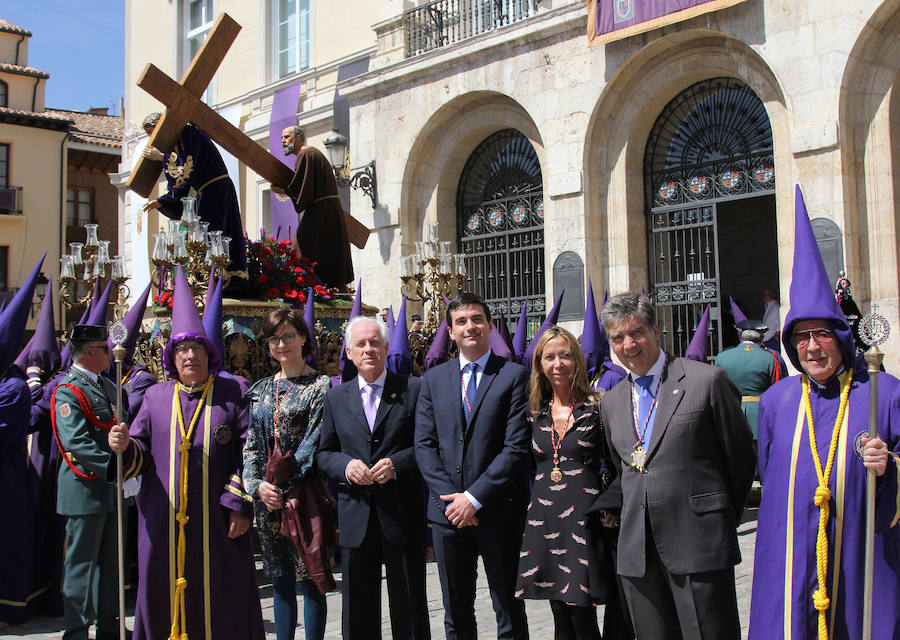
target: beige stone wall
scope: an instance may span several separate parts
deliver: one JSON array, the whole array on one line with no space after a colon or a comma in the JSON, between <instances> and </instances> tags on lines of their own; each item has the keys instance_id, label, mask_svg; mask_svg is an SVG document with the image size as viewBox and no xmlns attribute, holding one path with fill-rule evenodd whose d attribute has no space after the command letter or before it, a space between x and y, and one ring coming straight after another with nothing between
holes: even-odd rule
<instances>
[{"instance_id":1,"label":"beige stone wall","mask_svg":"<svg viewBox=\"0 0 900 640\"><path fill-rule=\"evenodd\" d=\"M66 172L64 140L66 133L30 127L0 124L0 141L10 145L10 184L22 187L22 215L0 215L0 244L9 246L9 278L11 287L18 287L46 250L47 255L41 271L54 282L58 274L61 236L61 219L64 215ZM28 329L33 328L37 318L29 318Z\"/></svg>"}]
</instances>

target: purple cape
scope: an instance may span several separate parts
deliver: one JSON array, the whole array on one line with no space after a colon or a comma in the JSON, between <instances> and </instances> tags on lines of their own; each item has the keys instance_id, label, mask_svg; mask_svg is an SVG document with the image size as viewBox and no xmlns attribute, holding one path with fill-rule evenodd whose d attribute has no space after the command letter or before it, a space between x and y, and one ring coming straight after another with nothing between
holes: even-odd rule
<instances>
[{"instance_id":1,"label":"purple cape","mask_svg":"<svg viewBox=\"0 0 900 640\"><path fill-rule=\"evenodd\" d=\"M806 419L801 425L795 463L792 452L801 398L801 376L793 376L778 383L762 395L759 411L759 472L763 487L756 543L749 635L750 640L816 637L817 614L811 596L817 587L816 550L819 510L812 501L818 481L811 453ZM865 534L866 472L854 449L857 435L867 430L869 399L868 374L863 370L855 370L848 405L847 425L830 477L831 513L828 523L828 568L827 589L831 604L827 614L829 632L835 639L861 639ZM875 541L873 639L887 640L900 637L900 565L900 531L894 522L898 514L898 478L900 466L895 452L888 461L887 472L878 480ZM839 385L834 377L821 389L810 383L810 400L819 454L824 468L839 406ZM900 449L900 380L882 373L879 380L879 433L893 453ZM785 544L788 527L792 527L791 543L792 563ZM839 579L835 585L835 557L840 532L840 556L837 562ZM794 480L793 509L789 511L790 481ZM785 606L785 591L790 592L790 602ZM839 533L836 529L836 521L843 522ZM796 469L791 479L792 464Z\"/></svg>"},{"instance_id":2,"label":"purple cape","mask_svg":"<svg viewBox=\"0 0 900 640\"><path fill-rule=\"evenodd\" d=\"M249 533L231 541L228 537L230 511L238 511L249 517L252 513L252 501L241 485L242 448L247 428L247 408L236 382L216 376L211 395L194 431L188 456L188 494L186 536L186 589L187 633L192 640L265 640ZM172 620L170 604L175 588L174 561L179 528L174 516L181 503L178 481L181 456L179 448L182 439L173 406L175 381L157 384L146 390L142 406L130 428L132 440L122 460L128 477L143 473L141 489L136 499L138 511L138 555L139 579L135 611L134 640L168 638ZM181 390L182 412L188 424L199 402L200 393L190 394ZM110 477L114 477L116 464L111 463Z\"/></svg>"}]
</instances>

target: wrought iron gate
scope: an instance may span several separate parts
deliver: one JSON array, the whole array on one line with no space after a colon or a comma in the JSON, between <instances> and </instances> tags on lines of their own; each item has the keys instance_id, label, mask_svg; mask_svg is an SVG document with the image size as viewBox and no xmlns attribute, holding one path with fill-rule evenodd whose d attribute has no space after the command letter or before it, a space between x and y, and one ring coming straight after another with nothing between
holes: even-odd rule
<instances>
[{"instance_id":1,"label":"wrought iron gate","mask_svg":"<svg viewBox=\"0 0 900 640\"><path fill-rule=\"evenodd\" d=\"M460 178L457 197L457 229L460 252L465 255L468 273L465 288L484 298L494 316L503 312L513 323L527 301L532 333L545 314L545 293L542 178L537 154L528 139L515 129L506 129L491 135L478 146L468 160Z\"/></svg>"},{"instance_id":2,"label":"wrought iron gate","mask_svg":"<svg viewBox=\"0 0 900 640\"><path fill-rule=\"evenodd\" d=\"M737 79L717 78L697 83L684 91L669 103L658 118L649 137L645 158L645 173L651 289L657 308L663 348L676 355L684 354L707 303L712 306L706 353L714 356L723 347L719 320L721 307L720 264L717 230L718 203L775 192L775 180L771 127L763 104L753 91Z\"/></svg>"}]
</instances>

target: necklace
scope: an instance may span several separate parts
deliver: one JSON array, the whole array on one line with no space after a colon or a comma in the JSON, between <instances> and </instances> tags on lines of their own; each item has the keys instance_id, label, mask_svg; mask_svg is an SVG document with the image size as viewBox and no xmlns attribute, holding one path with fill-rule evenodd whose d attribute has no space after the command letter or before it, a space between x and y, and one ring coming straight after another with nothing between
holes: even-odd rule
<instances>
[{"instance_id":1,"label":"necklace","mask_svg":"<svg viewBox=\"0 0 900 640\"><path fill-rule=\"evenodd\" d=\"M562 434L557 433L555 419L553 415L554 402L551 397L550 404L550 414L552 426L551 433L551 442L553 449L553 468L550 473L550 479L554 482L559 482L562 478L562 473L559 467L559 451L562 440L569 428L569 423L572 419L574 411L574 404L569 406L569 413L564 424L564 428Z\"/></svg>"},{"instance_id":2,"label":"necklace","mask_svg":"<svg viewBox=\"0 0 900 640\"><path fill-rule=\"evenodd\" d=\"M276 381L275 398L274 402L273 419L274 429L277 434L279 423L279 413L284 397L288 396L290 392L295 384L293 380L290 381L290 385L287 389L284 395L280 397L279 392L280 381L285 378L276 376L275 381Z\"/></svg>"},{"instance_id":3,"label":"necklace","mask_svg":"<svg viewBox=\"0 0 900 640\"><path fill-rule=\"evenodd\" d=\"M639 431L639 401L636 396L635 387L633 377L631 380L631 393L633 410L634 428L637 439L632 452L632 465L639 473L643 473L647 460L648 452L643 446L645 439L645 435L655 411L659 395L659 391L662 381L662 375L659 375L656 380L655 391L650 392L652 397L652 401L644 423L642 428Z\"/></svg>"}]
</instances>

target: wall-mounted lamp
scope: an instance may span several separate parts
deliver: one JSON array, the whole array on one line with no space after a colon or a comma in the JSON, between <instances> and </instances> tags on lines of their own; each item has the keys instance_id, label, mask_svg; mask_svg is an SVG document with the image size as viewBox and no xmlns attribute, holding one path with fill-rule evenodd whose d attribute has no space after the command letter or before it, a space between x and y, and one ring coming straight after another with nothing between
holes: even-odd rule
<instances>
[{"instance_id":1,"label":"wall-mounted lamp","mask_svg":"<svg viewBox=\"0 0 900 640\"><path fill-rule=\"evenodd\" d=\"M371 198L373 208L378 207L375 160L370 161L366 166L350 169L349 139L335 130L322 142L326 148L330 163L333 167L337 184L343 187L349 186L355 189L360 189Z\"/></svg>"},{"instance_id":2,"label":"wall-mounted lamp","mask_svg":"<svg viewBox=\"0 0 900 640\"><path fill-rule=\"evenodd\" d=\"M39 314L40 308L46 293L47 286L49 281L42 270L38 275L36 279L35 295L31 307L30 315L33 318Z\"/></svg>"}]
</instances>

